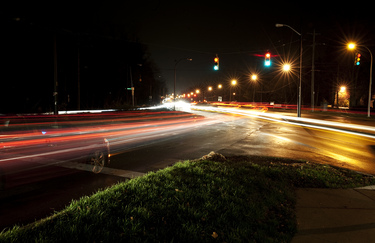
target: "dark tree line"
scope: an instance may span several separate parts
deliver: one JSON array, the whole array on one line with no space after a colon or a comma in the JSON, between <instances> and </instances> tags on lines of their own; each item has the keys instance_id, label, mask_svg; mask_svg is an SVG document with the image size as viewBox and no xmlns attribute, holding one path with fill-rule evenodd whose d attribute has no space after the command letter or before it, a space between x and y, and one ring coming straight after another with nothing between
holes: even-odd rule
<instances>
[{"instance_id":1,"label":"dark tree line","mask_svg":"<svg viewBox=\"0 0 375 243\"><path fill-rule=\"evenodd\" d=\"M44 18L27 15L9 15L2 16L0 26L2 30L1 65L0 113L49 112L54 111L54 96L57 92L57 105L59 110L118 108L129 108L132 104L131 89L131 81L135 90L135 105L158 103L163 91L165 91L165 84L159 77L158 69L151 59L147 51L147 47L138 41L134 35L129 33L127 29L120 25L85 20L74 18L58 18L62 16ZM54 86L54 67L55 63L57 68L57 88L55 93Z\"/></svg>"}]
</instances>

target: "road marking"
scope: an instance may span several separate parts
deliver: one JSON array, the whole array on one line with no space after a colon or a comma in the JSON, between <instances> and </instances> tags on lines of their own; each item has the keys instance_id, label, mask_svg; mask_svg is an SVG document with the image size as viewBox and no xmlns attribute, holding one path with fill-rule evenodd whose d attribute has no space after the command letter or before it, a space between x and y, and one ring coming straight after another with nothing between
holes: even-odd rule
<instances>
[{"instance_id":1,"label":"road marking","mask_svg":"<svg viewBox=\"0 0 375 243\"><path fill-rule=\"evenodd\" d=\"M100 173L101 174L113 175L116 176L128 178L132 179L138 177L145 175L145 173L133 171L117 169L114 168L104 167ZM58 165L58 166L71 169L75 169L85 171L91 172L92 174L92 165L88 164L81 163L75 162L65 162Z\"/></svg>"}]
</instances>

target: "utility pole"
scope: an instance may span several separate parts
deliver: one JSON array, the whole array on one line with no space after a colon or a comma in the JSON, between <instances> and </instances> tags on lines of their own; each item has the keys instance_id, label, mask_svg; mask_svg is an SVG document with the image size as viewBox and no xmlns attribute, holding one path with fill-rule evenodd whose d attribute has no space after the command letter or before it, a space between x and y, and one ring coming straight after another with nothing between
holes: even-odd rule
<instances>
[{"instance_id":1,"label":"utility pole","mask_svg":"<svg viewBox=\"0 0 375 243\"><path fill-rule=\"evenodd\" d=\"M315 39L316 35L320 35L320 33L316 33L314 27L313 33L307 33L310 34L313 36L312 50L312 60L311 77L311 111L314 112L315 100L315 80L315 51L316 43ZM325 43L318 43L318 45L325 45Z\"/></svg>"},{"instance_id":2,"label":"utility pole","mask_svg":"<svg viewBox=\"0 0 375 243\"><path fill-rule=\"evenodd\" d=\"M80 110L80 92L81 94L80 89L80 50L78 45L77 54L77 109Z\"/></svg>"},{"instance_id":3,"label":"utility pole","mask_svg":"<svg viewBox=\"0 0 375 243\"><path fill-rule=\"evenodd\" d=\"M135 104L133 103L135 103L134 100L134 90L135 90L132 77L132 70L130 65L130 77L131 85L132 99L132 106L133 108Z\"/></svg>"},{"instance_id":4,"label":"utility pole","mask_svg":"<svg viewBox=\"0 0 375 243\"><path fill-rule=\"evenodd\" d=\"M311 81L311 111L314 112L314 95L315 97L314 83L315 65L314 61L315 57L315 28L313 31L313 37L312 54L312 58Z\"/></svg>"},{"instance_id":5,"label":"utility pole","mask_svg":"<svg viewBox=\"0 0 375 243\"><path fill-rule=\"evenodd\" d=\"M53 47L54 65L54 90L53 94L54 98L54 115L58 115L58 108L57 104L58 98L58 89L57 72L57 56L56 39L56 34L54 34L54 43Z\"/></svg>"}]
</instances>

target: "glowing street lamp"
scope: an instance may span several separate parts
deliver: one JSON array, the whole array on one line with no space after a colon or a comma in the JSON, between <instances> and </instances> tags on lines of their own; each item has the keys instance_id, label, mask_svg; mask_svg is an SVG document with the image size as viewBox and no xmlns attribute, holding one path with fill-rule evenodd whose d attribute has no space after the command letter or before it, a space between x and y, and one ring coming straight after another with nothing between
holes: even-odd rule
<instances>
[{"instance_id":1,"label":"glowing street lamp","mask_svg":"<svg viewBox=\"0 0 375 243\"><path fill-rule=\"evenodd\" d=\"M176 93L176 73L177 65L180 61L184 60L191 61L193 60L190 58L182 58L178 60L175 60L174 73L174 93L175 95ZM176 98L176 97L174 94L174 110L176 110L175 104Z\"/></svg>"},{"instance_id":2,"label":"glowing street lamp","mask_svg":"<svg viewBox=\"0 0 375 243\"><path fill-rule=\"evenodd\" d=\"M257 79L258 78L256 74L254 74L251 76L251 80L255 83ZM253 95L253 104L255 101L255 86L254 84Z\"/></svg>"},{"instance_id":3,"label":"glowing street lamp","mask_svg":"<svg viewBox=\"0 0 375 243\"><path fill-rule=\"evenodd\" d=\"M288 72L292 69L291 68L290 64L287 64L287 63L283 65L282 68L283 71Z\"/></svg>"},{"instance_id":4,"label":"glowing street lamp","mask_svg":"<svg viewBox=\"0 0 375 243\"><path fill-rule=\"evenodd\" d=\"M232 99L232 86L236 86L235 85L237 84L237 80L233 79L231 82L232 85L230 88L230 102Z\"/></svg>"},{"instance_id":5,"label":"glowing street lamp","mask_svg":"<svg viewBox=\"0 0 375 243\"><path fill-rule=\"evenodd\" d=\"M349 51L350 50L354 50L356 47L357 46L353 43L349 43L348 46Z\"/></svg>"}]
</instances>

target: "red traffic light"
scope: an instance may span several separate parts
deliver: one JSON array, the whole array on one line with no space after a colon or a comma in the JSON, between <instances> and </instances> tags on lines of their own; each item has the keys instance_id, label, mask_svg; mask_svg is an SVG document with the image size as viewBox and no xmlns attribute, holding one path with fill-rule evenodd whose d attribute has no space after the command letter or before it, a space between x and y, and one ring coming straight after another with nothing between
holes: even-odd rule
<instances>
[{"instance_id":1,"label":"red traffic light","mask_svg":"<svg viewBox=\"0 0 375 243\"><path fill-rule=\"evenodd\" d=\"M360 65L361 55L360 53L356 53L355 61L355 65L358 65L356 66Z\"/></svg>"},{"instance_id":2,"label":"red traffic light","mask_svg":"<svg viewBox=\"0 0 375 243\"><path fill-rule=\"evenodd\" d=\"M271 59L271 55L268 51L265 55L265 66L269 67L270 65L271 67L271 62L270 57Z\"/></svg>"}]
</instances>

